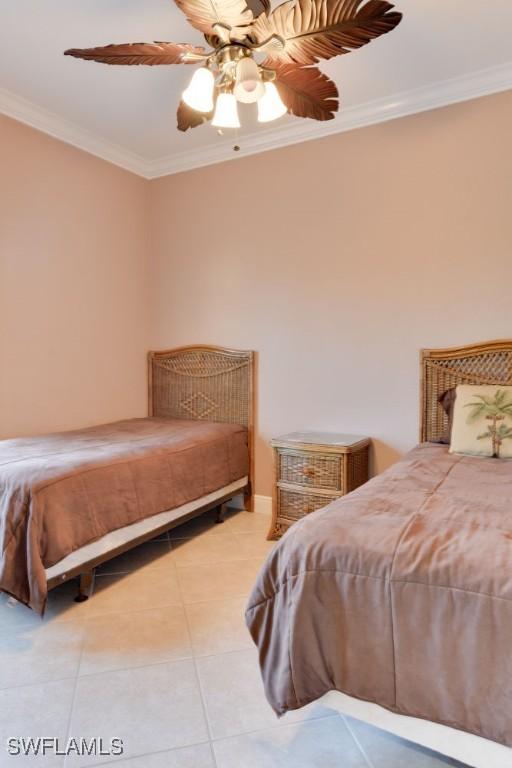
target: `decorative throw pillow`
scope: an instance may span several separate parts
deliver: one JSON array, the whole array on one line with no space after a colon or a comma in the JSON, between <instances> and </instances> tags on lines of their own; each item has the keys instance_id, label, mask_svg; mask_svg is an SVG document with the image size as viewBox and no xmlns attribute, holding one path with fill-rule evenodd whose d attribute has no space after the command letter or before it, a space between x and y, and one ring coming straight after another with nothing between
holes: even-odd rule
<instances>
[{"instance_id":1,"label":"decorative throw pillow","mask_svg":"<svg viewBox=\"0 0 512 768\"><path fill-rule=\"evenodd\" d=\"M437 442L444 444L450 444L451 440L451 433L453 421L453 415L456 396L456 388L454 387L445 391L438 397L438 401L446 415L448 420L448 422Z\"/></svg>"},{"instance_id":2,"label":"decorative throw pillow","mask_svg":"<svg viewBox=\"0 0 512 768\"><path fill-rule=\"evenodd\" d=\"M451 437L450 452L501 458L512 458L512 386L479 385L459 385L456 389L456 394Z\"/></svg>"}]
</instances>

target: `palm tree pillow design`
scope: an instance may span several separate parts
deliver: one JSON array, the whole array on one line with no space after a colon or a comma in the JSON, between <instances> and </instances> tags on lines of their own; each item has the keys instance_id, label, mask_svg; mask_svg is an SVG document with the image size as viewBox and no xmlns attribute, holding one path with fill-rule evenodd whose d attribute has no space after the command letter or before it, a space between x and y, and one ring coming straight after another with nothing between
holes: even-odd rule
<instances>
[{"instance_id":1,"label":"palm tree pillow design","mask_svg":"<svg viewBox=\"0 0 512 768\"><path fill-rule=\"evenodd\" d=\"M456 389L456 394L451 441L450 452L501 458L512 458L512 386L472 385L459 385Z\"/></svg>"}]
</instances>

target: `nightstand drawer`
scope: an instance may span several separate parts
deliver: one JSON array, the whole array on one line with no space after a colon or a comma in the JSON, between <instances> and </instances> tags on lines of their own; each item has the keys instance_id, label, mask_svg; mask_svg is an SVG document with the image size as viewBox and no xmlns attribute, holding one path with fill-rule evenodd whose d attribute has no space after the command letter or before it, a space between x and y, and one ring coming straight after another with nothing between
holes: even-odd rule
<instances>
[{"instance_id":1,"label":"nightstand drawer","mask_svg":"<svg viewBox=\"0 0 512 768\"><path fill-rule=\"evenodd\" d=\"M278 521L290 524L323 507L340 497L338 494L328 495L322 495L311 492L305 492L295 491L289 488L277 487L277 505L278 503L277 515Z\"/></svg>"},{"instance_id":2,"label":"nightstand drawer","mask_svg":"<svg viewBox=\"0 0 512 768\"><path fill-rule=\"evenodd\" d=\"M286 483L343 492L343 484L342 457L338 455L332 455L300 451L278 450L277 479Z\"/></svg>"}]
</instances>

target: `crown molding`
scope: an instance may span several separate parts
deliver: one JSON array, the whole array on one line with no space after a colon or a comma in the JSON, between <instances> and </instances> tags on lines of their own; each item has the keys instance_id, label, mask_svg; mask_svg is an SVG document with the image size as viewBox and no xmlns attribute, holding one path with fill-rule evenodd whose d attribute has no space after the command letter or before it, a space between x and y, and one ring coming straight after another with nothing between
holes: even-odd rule
<instances>
[{"instance_id":1,"label":"crown molding","mask_svg":"<svg viewBox=\"0 0 512 768\"><path fill-rule=\"evenodd\" d=\"M148 164L148 178L156 178L247 156L376 124L507 90L512 88L512 62L500 66L478 71L466 76L438 82L419 88L398 93L343 110L335 120L319 123L308 119L268 131L251 134L240 139L242 151L234 152L230 141L183 152Z\"/></svg>"},{"instance_id":2,"label":"crown molding","mask_svg":"<svg viewBox=\"0 0 512 768\"><path fill-rule=\"evenodd\" d=\"M148 178L147 162L141 157L88 131L48 110L4 89L0 89L0 113L3 114L64 142L138 175Z\"/></svg>"},{"instance_id":3,"label":"crown molding","mask_svg":"<svg viewBox=\"0 0 512 768\"><path fill-rule=\"evenodd\" d=\"M189 150L151 161L91 133L47 110L5 90L0 89L0 112L60 140L123 168L147 179L153 179L255 154L368 126L511 89L512 85L512 61L502 65L475 72L465 76L435 83L419 88L398 93L343 110L335 120L322 123L308 120L301 120L269 130L249 134L241 139L242 151L235 153L232 148L232 139L198 148Z\"/></svg>"}]
</instances>

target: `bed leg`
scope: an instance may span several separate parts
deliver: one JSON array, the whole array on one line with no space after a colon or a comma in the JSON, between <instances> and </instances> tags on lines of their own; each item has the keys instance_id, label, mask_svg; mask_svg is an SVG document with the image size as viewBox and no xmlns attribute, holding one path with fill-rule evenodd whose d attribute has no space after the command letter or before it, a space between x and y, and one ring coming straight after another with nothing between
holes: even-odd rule
<instances>
[{"instance_id":1,"label":"bed leg","mask_svg":"<svg viewBox=\"0 0 512 768\"><path fill-rule=\"evenodd\" d=\"M254 498L252 493L252 489L251 485L248 485L243 494L244 498L244 508L246 511L253 512L254 510Z\"/></svg>"},{"instance_id":2,"label":"bed leg","mask_svg":"<svg viewBox=\"0 0 512 768\"><path fill-rule=\"evenodd\" d=\"M226 504L222 504L216 508L216 521L215 519L216 524L219 524L224 523L224 519L227 507L227 505Z\"/></svg>"},{"instance_id":3,"label":"bed leg","mask_svg":"<svg viewBox=\"0 0 512 768\"><path fill-rule=\"evenodd\" d=\"M89 599L93 578L93 570L82 573L80 576L79 590L78 595L74 598L75 602L79 603L87 601Z\"/></svg>"}]
</instances>

